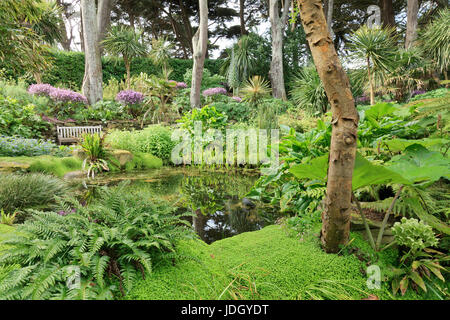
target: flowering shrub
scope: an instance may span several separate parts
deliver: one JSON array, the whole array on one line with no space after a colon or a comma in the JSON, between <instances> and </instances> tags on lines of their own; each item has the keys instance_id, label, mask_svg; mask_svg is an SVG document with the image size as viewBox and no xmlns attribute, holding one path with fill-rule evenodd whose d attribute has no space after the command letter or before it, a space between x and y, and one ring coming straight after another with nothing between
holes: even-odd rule
<instances>
[{"instance_id":1,"label":"flowering shrub","mask_svg":"<svg viewBox=\"0 0 450 320\"><path fill-rule=\"evenodd\" d=\"M356 103L359 104L368 104L370 102L370 98L366 96L361 96L356 98Z\"/></svg>"},{"instance_id":2,"label":"flowering shrub","mask_svg":"<svg viewBox=\"0 0 450 320\"><path fill-rule=\"evenodd\" d=\"M215 87L217 88L213 88L207 89L203 91L203 95L208 97L209 96L218 95L222 95L220 94L226 95L227 93L226 89L221 87Z\"/></svg>"},{"instance_id":3,"label":"flowering shrub","mask_svg":"<svg viewBox=\"0 0 450 320\"><path fill-rule=\"evenodd\" d=\"M118 93L115 100L126 105L134 105L138 104L142 102L144 98L144 96L142 93L131 90L123 90Z\"/></svg>"},{"instance_id":4,"label":"flowering shrub","mask_svg":"<svg viewBox=\"0 0 450 320\"><path fill-rule=\"evenodd\" d=\"M28 89L28 93L41 96L42 95L46 96L50 96L51 91L55 89L54 87L49 84L32 84Z\"/></svg>"},{"instance_id":5,"label":"flowering shrub","mask_svg":"<svg viewBox=\"0 0 450 320\"><path fill-rule=\"evenodd\" d=\"M71 90L56 88L52 88L54 89L50 91L50 98L56 102L64 102L62 103L69 102L87 104L88 102L86 97L79 93L75 92Z\"/></svg>"},{"instance_id":6,"label":"flowering shrub","mask_svg":"<svg viewBox=\"0 0 450 320\"><path fill-rule=\"evenodd\" d=\"M18 137L12 137L0 136L0 156L32 156L47 155L51 154L53 150L57 148L57 146L51 142L36 140L38 139L26 139Z\"/></svg>"},{"instance_id":7,"label":"flowering shrub","mask_svg":"<svg viewBox=\"0 0 450 320\"><path fill-rule=\"evenodd\" d=\"M81 94L77 92L67 89L55 88L49 84L32 84L28 89L28 93L35 95L44 95L48 96L56 102L72 102L86 104L88 103L87 98Z\"/></svg>"},{"instance_id":8,"label":"flowering shrub","mask_svg":"<svg viewBox=\"0 0 450 320\"><path fill-rule=\"evenodd\" d=\"M177 82L176 84L176 88L179 89L184 89L188 87L186 83L184 82Z\"/></svg>"}]
</instances>

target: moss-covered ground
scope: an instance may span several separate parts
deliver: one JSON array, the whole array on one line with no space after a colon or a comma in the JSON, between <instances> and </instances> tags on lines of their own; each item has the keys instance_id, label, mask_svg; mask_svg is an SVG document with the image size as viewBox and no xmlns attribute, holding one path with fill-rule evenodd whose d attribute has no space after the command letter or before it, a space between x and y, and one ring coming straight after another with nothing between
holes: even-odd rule
<instances>
[{"instance_id":1,"label":"moss-covered ground","mask_svg":"<svg viewBox=\"0 0 450 320\"><path fill-rule=\"evenodd\" d=\"M307 299L311 298L311 294L317 295L322 290L328 290L330 284L337 290L341 298L362 299L372 294L381 299L393 299L388 284L383 282L381 290L367 290L366 262L349 253L328 254L323 251L316 236L301 241L297 238L289 236L279 225L274 225L255 232L250 232L215 242L209 245L199 240L183 242L178 245L178 253L182 257L171 262L162 262L154 267L154 272L144 280L139 280L132 291L127 295L126 299ZM353 235L352 247L359 248L363 254L370 254L370 247L358 235ZM395 251L388 251L381 257L383 265L396 257ZM417 299L414 293L410 292L404 298Z\"/></svg>"}]
</instances>

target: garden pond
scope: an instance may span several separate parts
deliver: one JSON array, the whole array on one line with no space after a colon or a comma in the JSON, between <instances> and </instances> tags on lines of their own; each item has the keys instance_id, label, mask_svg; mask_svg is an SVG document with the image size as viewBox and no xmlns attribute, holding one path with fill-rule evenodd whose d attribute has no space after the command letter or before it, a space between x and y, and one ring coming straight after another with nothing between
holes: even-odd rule
<instances>
[{"instance_id":1,"label":"garden pond","mask_svg":"<svg viewBox=\"0 0 450 320\"><path fill-rule=\"evenodd\" d=\"M213 170L205 170L189 168L179 168L165 167L160 169L128 173L112 173L99 176L92 180L84 180L80 186L83 191L85 197L95 198L97 189L102 187L112 188L127 180L128 184L124 189L130 192L137 191L147 191L151 196L165 200L174 205L179 213L193 213L189 219L193 227L202 240L209 243L245 232L260 230L265 226L274 224L281 215L272 207L264 206L245 197L259 177L259 172L250 170Z\"/></svg>"}]
</instances>

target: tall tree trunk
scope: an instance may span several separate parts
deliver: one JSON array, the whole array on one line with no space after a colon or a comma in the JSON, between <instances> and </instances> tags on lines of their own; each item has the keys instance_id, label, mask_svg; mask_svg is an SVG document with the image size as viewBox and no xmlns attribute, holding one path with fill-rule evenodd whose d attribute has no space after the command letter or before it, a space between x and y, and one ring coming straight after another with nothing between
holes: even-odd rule
<instances>
[{"instance_id":1,"label":"tall tree trunk","mask_svg":"<svg viewBox=\"0 0 450 320\"><path fill-rule=\"evenodd\" d=\"M405 43L405 47L406 49L410 48L413 44L417 37L418 16L419 6L418 0L408 0L407 3L407 25Z\"/></svg>"},{"instance_id":2,"label":"tall tree trunk","mask_svg":"<svg viewBox=\"0 0 450 320\"><path fill-rule=\"evenodd\" d=\"M348 243L350 224L350 214L352 191L352 177L356 152L357 128L359 117L355 107L347 75L341 64L326 26L326 22L321 0L297 0L300 10L302 23L310 46L315 65L322 81L331 106L332 114L332 134L329 157L329 163L327 189L322 216L323 224L321 238L325 251L334 253L339 251L339 246Z\"/></svg>"},{"instance_id":3,"label":"tall tree trunk","mask_svg":"<svg viewBox=\"0 0 450 320\"><path fill-rule=\"evenodd\" d=\"M334 6L334 0L328 0L327 13L327 23L330 34L333 35L332 22Z\"/></svg>"},{"instance_id":4,"label":"tall tree trunk","mask_svg":"<svg viewBox=\"0 0 450 320\"><path fill-rule=\"evenodd\" d=\"M269 13L271 26L272 44L272 57L269 74L272 87L272 93L274 98L287 100L284 81L283 58L283 38L284 28L287 22L289 9L290 0L285 0L282 14L280 18L278 2L280 0L269 0Z\"/></svg>"},{"instance_id":5,"label":"tall tree trunk","mask_svg":"<svg viewBox=\"0 0 450 320\"><path fill-rule=\"evenodd\" d=\"M200 13L200 20L199 27L192 40L193 48L193 64L192 81L190 99L191 107L196 108L201 107L201 99L200 95L202 78L203 74L204 64L207 48L208 40L208 5L207 0L199 0Z\"/></svg>"},{"instance_id":6,"label":"tall tree trunk","mask_svg":"<svg viewBox=\"0 0 450 320\"><path fill-rule=\"evenodd\" d=\"M368 76L370 91L370 104L373 105L375 104L375 93L373 81L373 76L372 76L370 60L371 59L367 58L367 64Z\"/></svg>"},{"instance_id":7,"label":"tall tree trunk","mask_svg":"<svg viewBox=\"0 0 450 320\"><path fill-rule=\"evenodd\" d=\"M65 51L70 51L71 39L70 40L67 33L66 24L65 26L64 16L62 8L64 8L62 0L57 0L56 2L61 9L60 13L59 17L60 16L61 23L59 24L61 36L62 36L61 43L62 46Z\"/></svg>"},{"instance_id":8,"label":"tall tree trunk","mask_svg":"<svg viewBox=\"0 0 450 320\"><path fill-rule=\"evenodd\" d=\"M381 16L382 23L384 27L394 27L395 25L395 15L393 7L393 0L380 0Z\"/></svg>"},{"instance_id":9,"label":"tall tree trunk","mask_svg":"<svg viewBox=\"0 0 450 320\"><path fill-rule=\"evenodd\" d=\"M97 42L99 43L100 47L100 53L102 54L103 50L103 46L101 45L101 41L103 41L110 26L111 22L111 16L112 4L113 0L98 0L97 18L98 28L98 38Z\"/></svg>"},{"instance_id":10,"label":"tall tree trunk","mask_svg":"<svg viewBox=\"0 0 450 320\"><path fill-rule=\"evenodd\" d=\"M84 45L85 49L85 73L82 88L83 93L87 98L90 104L94 104L95 103L103 98L102 85L102 69L100 52L97 40L98 40L97 19L95 2L90 0L81 0L81 10L83 18L82 20Z\"/></svg>"},{"instance_id":11,"label":"tall tree trunk","mask_svg":"<svg viewBox=\"0 0 450 320\"><path fill-rule=\"evenodd\" d=\"M245 15L244 17L245 9L245 0L239 0L240 10L239 15L240 13L240 26L241 36L242 36L248 33L247 32L245 26Z\"/></svg>"},{"instance_id":12,"label":"tall tree trunk","mask_svg":"<svg viewBox=\"0 0 450 320\"><path fill-rule=\"evenodd\" d=\"M85 52L84 39L83 17L82 10L80 10L80 43L81 51L84 52Z\"/></svg>"}]
</instances>

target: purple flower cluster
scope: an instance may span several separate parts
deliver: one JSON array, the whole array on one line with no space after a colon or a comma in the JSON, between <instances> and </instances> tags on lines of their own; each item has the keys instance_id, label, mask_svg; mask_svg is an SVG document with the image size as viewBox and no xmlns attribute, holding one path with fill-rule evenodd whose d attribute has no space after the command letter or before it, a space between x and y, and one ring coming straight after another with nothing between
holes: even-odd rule
<instances>
[{"instance_id":1,"label":"purple flower cluster","mask_svg":"<svg viewBox=\"0 0 450 320\"><path fill-rule=\"evenodd\" d=\"M56 212L59 214L57 215L65 216L71 213L75 213L76 211L76 209L74 208L72 209L70 209L72 210L68 212L63 210Z\"/></svg>"},{"instance_id":2,"label":"purple flower cluster","mask_svg":"<svg viewBox=\"0 0 450 320\"><path fill-rule=\"evenodd\" d=\"M116 101L128 105L134 105L142 102L144 98L144 96L142 93L131 90L123 90L118 93L116 97Z\"/></svg>"},{"instance_id":3,"label":"purple flower cluster","mask_svg":"<svg viewBox=\"0 0 450 320\"><path fill-rule=\"evenodd\" d=\"M414 97L418 95L424 94L427 92L424 90L415 90L414 92L413 90L411 97Z\"/></svg>"},{"instance_id":4,"label":"purple flower cluster","mask_svg":"<svg viewBox=\"0 0 450 320\"><path fill-rule=\"evenodd\" d=\"M49 84L32 84L28 89L29 94L42 95L46 95L56 102L73 102L87 104L88 102L87 98L81 94L77 92L70 90L58 88L55 88Z\"/></svg>"},{"instance_id":5,"label":"purple flower cluster","mask_svg":"<svg viewBox=\"0 0 450 320\"><path fill-rule=\"evenodd\" d=\"M52 100L59 102L74 102L86 104L88 103L87 98L81 94L73 91L71 90L56 88L55 88L50 92L50 96Z\"/></svg>"},{"instance_id":6,"label":"purple flower cluster","mask_svg":"<svg viewBox=\"0 0 450 320\"><path fill-rule=\"evenodd\" d=\"M370 98L366 96L359 96L361 97L357 97L356 100L357 103L368 103L370 100Z\"/></svg>"},{"instance_id":7,"label":"purple flower cluster","mask_svg":"<svg viewBox=\"0 0 450 320\"><path fill-rule=\"evenodd\" d=\"M49 84L32 84L28 89L28 93L35 95L44 95L49 96L54 87Z\"/></svg>"},{"instance_id":8,"label":"purple flower cluster","mask_svg":"<svg viewBox=\"0 0 450 320\"><path fill-rule=\"evenodd\" d=\"M242 102L242 98L241 98L237 96L233 96L232 99L239 103Z\"/></svg>"},{"instance_id":9,"label":"purple flower cluster","mask_svg":"<svg viewBox=\"0 0 450 320\"><path fill-rule=\"evenodd\" d=\"M227 90L221 87L215 87L217 88L212 88L204 90L203 93L204 96L210 96L222 94L224 95L227 94Z\"/></svg>"},{"instance_id":10,"label":"purple flower cluster","mask_svg":"<svg viewBox=\"0 0 450 320\"><path fill-rule=\"evenodd\" d=\"M179 89L184 89L188 87L186 83L184 82L177 82L176 84L176 88Z\"/></svg>"},{"instance_id":11,"label":"purple flower cluster","mask_svg":"<svg viewBox=\"0 0 450 320\"><path fill-rule=\"evenodd\" d=\"M58 148L55 144L45 141L40 141L36 139L26 139L19 137L12 137L0 136L0 156L14 157L23 156L34 156L47 155L51 154L53 149Z\"/></svg>"}]
</instances>

